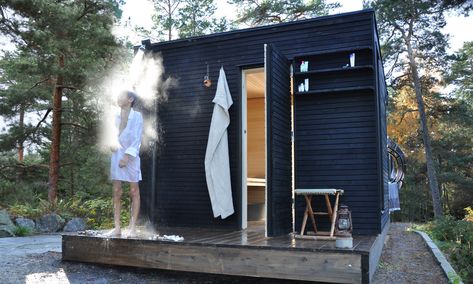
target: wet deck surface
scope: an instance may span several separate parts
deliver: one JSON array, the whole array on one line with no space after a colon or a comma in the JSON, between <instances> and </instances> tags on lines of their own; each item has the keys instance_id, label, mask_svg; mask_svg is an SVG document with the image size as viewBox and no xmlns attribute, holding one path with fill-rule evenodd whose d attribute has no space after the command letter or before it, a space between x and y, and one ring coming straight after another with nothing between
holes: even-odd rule
<instances>
[{"instance_id":1,"label":"wet deck surface","mask_svg":"<svg viewBox=\"0 0 473 284\"><path fill-rule=\"evenodd\" d=\"M291 234L275 237L265 237L264 227L264 223L260 222L250 222L247 229L238 231L230 230L202 228L176 227L161 227L156 231L160 236L167 235L178 235L184 237L184 241L178 243L190 244L213 245L231 247L241 247L241 246L265 249L278 249L289 250L314 251L347 252L349 253L368 254L376 238L375 236L353 236L353 249L340 249L335 247L335 241L311 240L295 239ZM132 239L141 240L149 240L151 236L149 233L140 233L138 229L138 236ZM123 237L112 237L118 239ZM172 241L162 241L166 243ZM101 237L100 235L95 237Z\"/></svg>"},{"instance_id":2,"label":"wet deck surface","mask_svg":"<svg viewBox=\"0 0 473 284\"><path fill-rule=\"evenodd\" d=\"M335 241L331 241L296 239L290 234L277 237L265 237L263 224L251 223L248 229L236 231L204 228L161 227L155 232L138 229L138 237L134 238L118 237L104 237L101 233L94 235L87 235L67 234L63 235L63 259L67 260L96 263L193 272L294 280L342 283L359 283L366 282L369 276L369 259L373 249L376 237L370 236L355 236L353 240L354 247L350 249L339 249L335 247ZM176 235L184 237L183 241L178 242L158 239L165 235Z\"/></svg>"},{"instance_id":3,"label":"wet deck surface","mask_svg":"<svg viewBox=\"0 0 473 284\"><path fill-rule=\"evenodd\" d=\"M307 240L296 239L290 235L266 238L263 227L257 226L252 226L245 230L238 231L216 230L196 228L163 228L159 230L159 234L175 234L184 236L184 242L195 244L208 244L234 246L246 246L262 248L281 249L285 250L290 249L310 251L318 251L355 252L363 254L368 253L375 239L373 236L355 236L353 242L353 249L339 249L335 247L335 241Z\"/></svg>"}]
</instances>

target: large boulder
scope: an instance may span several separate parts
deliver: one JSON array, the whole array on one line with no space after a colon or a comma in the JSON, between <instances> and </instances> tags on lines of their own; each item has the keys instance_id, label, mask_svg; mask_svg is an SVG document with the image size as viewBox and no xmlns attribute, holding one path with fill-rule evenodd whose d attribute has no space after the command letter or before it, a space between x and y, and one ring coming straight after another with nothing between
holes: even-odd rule
<instances>
[{"instance_id":1,"label":"large boulder","mask_svg":"<svg viewBox=\"0 0 473 284\"><path fill-rule=\"evenodd\" d=\"M71 232L84 231L86 228L86 222L81 218L74 218L69 221L68 221L63 230L65 232Z\"/></svg>"},{"instance_id":2,"label":"large boulder","mask_svg":"<svg viewBox=\"0 0 473 284\"><path fill-rule=\"evenodd\" d=\"M60 216L55 213L52 213L44 215L36 220L36 230L42 233L49 233L56 232L62 229L65 223L65 220Z\"/></svg>"},{"instance_id":3,"label":"large boulder","mask_svg":"<svg viewBox=\"0 0 473 284\"><path fill-rule=\"evenodd\" d=\"M9 216L8 212L5 210L0 210L0 237L9 237L14 236L14 231L15 227Z\"/></svg>"},{"instance_id":4,"label":"large boulder","mask_svg":"<svg viewBox=\"0 0 473 284\"><path fill-rule=\"evenodd\" d=\"M35 231L35 222L32 220L27 218L21 217L19 217L15 219L15 222L17 226L26 228L31 232Z\"/></svg>"}]
</instances>

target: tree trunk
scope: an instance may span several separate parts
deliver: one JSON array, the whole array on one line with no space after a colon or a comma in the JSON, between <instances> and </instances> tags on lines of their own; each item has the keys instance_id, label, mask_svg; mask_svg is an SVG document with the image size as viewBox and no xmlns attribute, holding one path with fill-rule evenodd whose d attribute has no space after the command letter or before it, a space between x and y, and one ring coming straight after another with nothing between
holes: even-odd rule
<instances>
[{"instance_id":1,"label":"tree trunk","mask_svg":"<svg viewBox=\"0 0 473 284\"><path fill-rule=\"evenodd\" d=\"M78 98L74 97L70 100L72 100L73 111L71 115L71 120L75 123L80 124L79 114L80 112L81 106L79 102ZM71 198L73 198L75 194L75 164L73 161L70 166L70 182ZM76 131L77 130L72 127L70 133L70 144L72 147L73 151L77 151L79 149L78 140L78 135L76 135Z\"/></svg>"},{"instance_id":2,"label":"tree trunk","mask_svg":"<svg viewBox=\"0 0 473 284\"><path fill-rule=\"evenodd\" d=\"M25 113L24 106L22 105L20 105L19 112L19 126L22 137L18 140L18 161L21 162L23 161L24 157L24 142L23 138L24 128L24 117Z\"/></svg>"},{"instance_id":3,"label":"tree trunk","mask_svg":"<svg viewBox=\"0 0 473 284\"><path fill-rule=\"evenodd\" d=\"M61 118L62 89L63 81L63 75L59 74L57 78L53 93L53 106L52 113L53 111L52 130L51 148L50 155L49 180L49 188L48 197L49 201L54 208L56 206L57 198L58 179L59 173L60 151ZM59 57L59 65L61 71L64 66L64 55L61 54Z\"/></svg>"},{"instance_id":4,"label":"tree trunk","mask_svg":"<svg viewBox=\"0 0 473 284\"><path fill-rule=\"evenodd\" d=\"M424 104L423 98L422 96L421 85L410 40L407 40L406 43L408 51L409 65L411 69L415 92L418 108L420 119L420 123L423 141L425 152L427 171L428 181L433 203L434 215L435 219L440 219L443 215L440 196L436 170L435 167L432 154L430 134L428 127Z\"/></svg>"}]
</instances>

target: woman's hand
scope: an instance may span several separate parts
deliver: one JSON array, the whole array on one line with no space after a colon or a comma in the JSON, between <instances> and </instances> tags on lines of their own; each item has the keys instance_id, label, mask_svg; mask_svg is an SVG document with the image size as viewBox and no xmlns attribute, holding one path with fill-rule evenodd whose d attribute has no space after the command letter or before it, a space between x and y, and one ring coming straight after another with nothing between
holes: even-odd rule
<instances>
[{"instance_id":1,"label":"woman's hand","mask_svg":"<svg viewBox=\"0 0 473 284\"><path fill-rule=\"evenodd\" d=\"M130 156L126 154L125 154L123 158L119 161L119 167L121 168L126 167L127 163L128 165L129 158Z\"/></svg>"}]
</instances>

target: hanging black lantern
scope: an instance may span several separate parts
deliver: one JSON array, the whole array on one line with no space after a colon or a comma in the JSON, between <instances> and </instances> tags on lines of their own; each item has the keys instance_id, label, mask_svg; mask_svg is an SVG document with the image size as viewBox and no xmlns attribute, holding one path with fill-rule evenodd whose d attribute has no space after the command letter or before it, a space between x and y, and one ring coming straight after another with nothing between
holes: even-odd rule
<instances>
[{"instance_id":1,"label":"hanging black lantern","mask_svg":"<svg viewBox=\"0 0 473 284\"><path fill-rule=\"evenodd\" d=\"M351 237L352 229L352 222L351 213L347 206L345 205L340 205L337 216L336 225L336 235L339 236Z\"/></svg>"}]
</instances>

